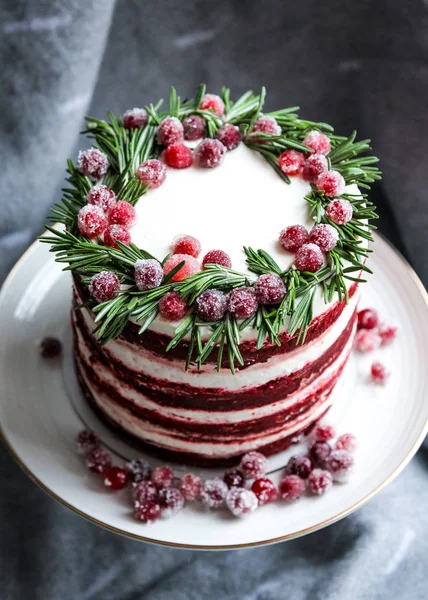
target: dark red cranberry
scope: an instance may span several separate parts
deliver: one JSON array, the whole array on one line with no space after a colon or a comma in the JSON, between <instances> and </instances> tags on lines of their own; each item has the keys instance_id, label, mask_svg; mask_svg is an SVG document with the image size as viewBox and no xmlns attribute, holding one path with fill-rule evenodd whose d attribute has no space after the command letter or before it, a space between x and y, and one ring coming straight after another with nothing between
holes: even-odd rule
<instances>
[{"instance_id":1,"label":"dark red cranberry","mask_svg":"<svg viewBox=\"0 0 428 600\"><path fill-rule=\"evenodd\" d=\"M129 477L128 476L128 472L124 469L120 467L112 467L104 473L104 486L114 491L122 489L127 485Z\"/></svg>"},{"instance_id":2,"label":"dark red cranberry","mask_svg":"<svg viewBox=\"0 0 428 600\"><path fill-rule=\"evenodd\" d=\"M262 477L264 478L259 478L254 481L251 487L251 489L256 496L257 497L259 506L261 506L267 503L275 500L277 496L277 489L274 483L268 478Z\"/></svg>"},{"instance_id":3,"label":"dark red cranberry","mask_svg":"<svg viewBox=\"0 0 428 600\"><path fill-rule=\"evenodd\" d=\"M223 480L227 484L229 488L234 487L243 487L245 483L245 477L241 470L235 468L231 468L226 471Z\"/></svg>"},{"instance_id":4,"label":"dark red cranberry","mask_svg":"<svg viewBox=\"0 0 428 600\"><path fill-rule=\"evenodd\" d=\"M61 354L62 350L62 345L60 340L54 337L48 337L43 338L40 344L40 353L43 358L47 358L49 359L57 357Z\"/></svg>"},{"instance_id":5,"label":"dark red cranberry","mask_svg":"<svg viewBox=\"0 0 428 600\"><path fill-rule=\"evenodd\" d=\"M285 469L285 473L288 474L298 475L301 478L306 480L313 468L313 462L309 456L293 456L289 460Z\"/></svg>"}]
</instances>

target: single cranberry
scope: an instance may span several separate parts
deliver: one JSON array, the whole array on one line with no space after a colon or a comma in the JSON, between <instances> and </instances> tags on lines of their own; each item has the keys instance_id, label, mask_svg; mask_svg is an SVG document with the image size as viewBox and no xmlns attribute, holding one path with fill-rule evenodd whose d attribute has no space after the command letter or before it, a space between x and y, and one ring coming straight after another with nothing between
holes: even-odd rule
<instances>
[{"instance_id":1,"label":"single cranberry","mask_svg":"<svg viewBox=\"0 0 428 600\"><path fill-rule=\"evenodd\" d=\"M132 489L132 498L135 508L139 507L149 502L158 502L158 491L156 487L152 481L143 480L137 483Z\"/></svg>"},{"instance_id":2,"label":"single cranberry","mask_svg":"<svg viewBox=\"0 0 428 600\"><path fill-rule=\"evenodd\" d=\"M206 120L202 116L198 115L189 115L183 119L184 139L188 141L195 141L200 139L204 137Z\"/></svg>"},{"instance_id":3,"label":"single cranberry","mask_svg":"<svg viewBox=\"0 0 428 600\"><path fill-rule=\"evenodd\" d=\"M323 266L324 262L324 257L320 248L316 244L312 243L307 243L302 246L296 253L294 262L297 269L301 271L304 271L313 273L317 271Z\"/></svg>"},{"instance_id":4,"label":"single cranberry","mask_svg":"<svg viewBox=\"0 0 428 600\"><path fill-rule=\"evenodd\" d=\"M258 132L262 133L267 134L278 136L281 134L281 128L278 123L274 117L266 116L262 116L257 119L254 124L251 134L253 138L253 134Z\"/></svg>"},{"instance_id":5,"label":"single cranberry","mask_svg":"<svg viewBox=\"0 0 428 600\"><path fill-rule=\"evenodd\" d=\"M208 93L204 97L201 102L199 108L201 110L208 110L212 112L218 116L222 116L225 110L225 106L223 100L217 95Z\"/></svg>"},{"instance_id":6,"label":"single cranberry","mask_svg":"<svg viewBox=\"0 0 428 600\"><path fill-rule=\"evenodd\" d=\"M148 116L147 111L143 108L134 108L126 111L123 115L122 120L124 128L129 130L134 129L138 129L142 128L146 125L148 120Z\"/></svg>"},{"instance_id":7,"label":"single cranberry","mask_svg":"<svg viewBox=\"0 0 428 600\"><path fill-rule=\"evenodd\" d=\"M381 324L378 329L378 333L381 339L381 345L384 346L389 344L393 342L396 338L398 329L396 326L392 325L385 324Z\"/></svg>"},{"instance_id":8,"label":"single cranberry","mask_svg":"<svg viewBox=\"0 0 428 600\"><path fill-rule=\"evenodd\" d=\"M158 489L172 486L174 479L174 475L173 471L170 467L166 466L159 466L152 470L151 480Z\"/></svg>"},{"instance_id":9,"label":"single cranberry","mask_svg":"<svg viewBox=\"0 0 428 600\"><path fill-rule=\"evenodd\" d=\"M79 210L78 215L78 228L81 234L91 239L95 238L101 235L107 227L108 223L105 213L100 207L90 204L88 204Z\"/></svg>"},{"instance_id":10,"label":"single cranberry","mask_svg":"<svg viewBox=\"0 0 428 600\"><path fill-rule=\"evenodd\" d=\"M88 150L80 151L77 160L77 169L84 175L97 180L101 178L106 174L109 167L109 163L106 154L95 148L89 148Z\"/></svg>"},{"instance_id":11,"label":"single cranberry","mask_svg":"<svg viewBox=\"0 0 428 600\"><path fill-rule=\"evenodd\" d=\"M386 368L382 363L378 362L374 362L371 366L371 378L374 383L382 385L385 384L390 374Z\"/></svg>"},{"instance_id":12,"label":"single cranberry","mask_svg":"<svg viewBox=\"0 0 428 600\"><path fill-rule=\"evenodd\" d=\"M97 434L92 431L87 430L83 430L78 433L75 439L76 447L78 453L84 456L85 455L96 448L100 447L100 440Z\"/></svg>"},{"instance_id":13,"label":"single cranberry","mask_svg":"<svg viewBox=\"0 0 428 600\"><path fill-rule=\"evenodd\" d=\"M166 260L163 267L165 276L173 269L183 262L185 264L172 276L172 281L180 281L184 278L195 274L200 271L200 267L198 262L193 256L185 254L174 254Z\"/></svg>"},{"instance_id":14,"label":"single cranberry","mask_svg":"<svg viewBox=\"0 0 428 600\"><path fill-rule=\"evenodd\" d=\"M337 449L341 450L345 450L352 453L356 451L358 445L356 437L351 433L345 433L338 437L335 445Z\"/></svg>"},{"instance_id":15,"label":"single cranberry","mask_svg":"<svg viewBox=\"0 0 428 600\"><path fill-rule=\"evenodd\" d=\"M111 468L112 464L112 460L110 455L107 451L100 447L96 447L90 451L86 455L86 464L89 469L94 472L100 474L104 474Z\"/></svg>"},{"instance_id":16,"label":"single cranberry","mask_svg":"<svg viewBox=\"0 0 428 600\"><path fill-rule=\"evenodd\" d=\"M274 501L277 497L277 489L274 483L268 478L262 477L264 478L259 478L254 481L251 487L251 489L256 496L258 500L258 505L261 506L269 502Z\"/></svg>"},{"instance_id":17,"label":"single cranberry","mask_svg":"<svg viewBox=\"0 0 428 600\"><path fill-rule=\"evenodd\" d=\"M241 134L238 127L232 124L225 124L217 130L216 134L216 138L225 146L228 151L232 151L234 149L240 144L241 140Z\"/></svg>"},{"instance_id":18,"label":"single cranberry","mask_svg":"<svg viewBox=\"0 0 428 600\"><path fill-rule=\"evenodd\" d=\"M313 431L313 436L317 441L326 442L332 439L336 436L336 429L332 425L328 424L318 424Z\"/></svg>"},{"instance_id":19,"label":"single cranberry","mask_svg":"<svg viewBox=\"0 0 428 600\"><path fill-rule=\"evenodd\" d=\"M250 479L256 479L262 477L266 472L268 465L267 458L261 453L256 451L252 451L245 454L242 458L240 464L240 468L246 477Z\"/></svg>"},{"instance_id":20,"label":"single cranberry","mask_svg":"<svg viewBox=\"0 0 428 600\"><path fill-rule=\"evenodd\" d=\"M207 322L221 320L224 316L227 310L228 304L228 299L225 293L219 290L211 289L213 290L207 290L203 292L196 298L195 305L195 309L197 314L202 320Z\"/></svg>"},{"instance_id":21,"label":"single cranberry","mask_svg":"<svg viewBox=\"0 0 428 600\"><path fill-rule=\"evenodd\" d=\"M332 485L333 481L332 475L329 471L317 468L312 471L308 478L308 488L311 494L316 495L321 495L325 494Z\"/></svg>"},{"instance_id":22,"label":"single cranberry","mask_svg":"<svg viewBox=\"0 0 428 600\"><path fill-rule=\"evenodd\" d=\"M258 500L255 494L251 490L236 487L229 490L226 499L226 505L232 514L237 517L243 517L256 510L258 504Z\"/></svg>"},{"instance_id":23,"label":"single cranberry","mask_svg":"<svg viewBox=\"0 0 428 600\"><path fill-rule=\"evenodd\" d=\"M198 239L190 235L180 235L175 238L172 243L172 248L173 254L186 254L197 258L200 253L201 249L201 245Z\"/></svg>"},{"instance_id":24,"label":"single cranberry","mask_svg":"<svg viewBox=\"0 0 428 600\"><path fill-rule=\"evenodd\" d=\"M218 140L206 138L199 143L194 152L195 163L202 168L214 168L219 166L223 161L226 150L225 146Z\"/></svg>"},{"instance_id":25,"label":"single cranberry","mask_svg":"<svg viewBox=\"0 0 428 600\"><path fill-rule=\"evenodd\" d=\"M325 155L329 153L331 149L331 143L329 138L324 134L316 130L312 130L306 137L303 141L303 144L309 148L310 148L316 153L323 155Z\"/></svg>"},{"instance_id":26,"label":"single cranberry","mask_svg":"<svg viewBox=\"0 0 428 600\"><path fill-rule=\"evenodd\" d=\"M315 153L310 155L305 161L303 168L303 178L307 181L314 183L316 183L320 175L328 170L328 162L325 156L322 154Z\"/></svg>"},{"instance_id":27,"label":"single cranberry","mask_svg":"<svg viewBox=\"0 0 428 600\"><path fill-rule=\"evenodd\" d=\"M242 471L236 468L233 468L226 470L223 479L229 488L236 487L243 487L245 483L245 477Z\"/></svg>"},{"instance_id":28,"label":"single cranberry","mask_svg":"<svg viewBox=\"0 0 428 600\"><path fill-rule=\"evenodd\" d=\"M136 220L136 213L135 209L129 202L123 201L117 201L110 209L108 213L109 224L118 224L123 226L129 228L133 226Z\"/></svg>"},{"instance_id":29,"label":"single cranberry","mask_svg":"<svg viewBox=\"0 0 428 600\"><path fill-rule=\"evenodd\" d=\"M128 472L124 469L120 467L111 467L104 475L104 486L114 491L120 490L124 488L127 484L129 479Z\"/></svg>"},{"instance_id":30,"label":"single cranberry","mask_svg":"<svg viewBox=\"0 0 428 600\"><path fill-rule=\"evenodd\" d=\"M357 350L362 353L366 353L371 352L377 349L381 346L381 338L378 333L374 330L360 329L362 330L357 331L356 338L355 338Z\"/></svg>"},{"instance_id":31,"label":"single cranberry","mask_svg":"<svg viewBox=\"0 0 428 600\"><path fill-rule=\"evenodd\" d=\"M280 482L278 488L279 492L279 496L283 501L291 502L296 500L300 498L303 494L305 490L305 481L296 475L286 475Z\"/></svg>"},{"instance_id":32,"label":"single cranberry","mask_svg":"<svg viewBox=\"0 0 428 600\"><path fill-rule=\"evenodd\" d=\"M291 225L282 230L280 234L279 241L282 247L286 250L292 252L296 252L302 245L307 243L309 238L309 234L307 230L304 226L300 225Z\"/></svg>"},{"instance_id":33,"label":"single cranberry","mask_svg":"<svg viewBox=\"0 0 428 600\"><path fill-rule=\"evenodd\" d=\"M99 302L105 302L114 298L120 290L120 281L117 275L110 271L102 271L92 276L89 286L89 290L93 297Z\"/></svg>"},{"instance_id":34,"label":"single cranberry","mask_svg":"<svg viewBox=\"0 0 428 600\"><path fill-rule=\"evenodd\" d=\"M309 234L309 241L317 246L324 252L332 251L331 250L336 247L339 237L338 231L333 226L326 224L318 224L313 227Z\"/></svg>"},{"instance_id":35,"label":"single cranberry","mask_svg":"<svg viewBox=\"0 0 428 600\"><path fill-rule=\"evenodd\" d=\"M184 498L180 490L172 487L162 488L159 492L159 502L161 509L161 515L165 518L169 518L173 516L177 513L183 508L184 504Z\"/></svg>"},{"instance_id":36,"label":"single cranberry","mask_svg":"<svg viewBox=\"0 0 428 600\"><path fill-rule=\"evenodd\" d=\"M147 462L142 459L134 459L126 464L127 469L130 477L133 483L138 483L144 481L149 480L151 475L152 470L150 466Z\"/></svg>"},{"instance_id":37,"label":"single cranberry","mask_svg":"<svg viewBox=\"0 0 428 600\"><path fill-rule=\"evenodd\" d=\"M48 337L43 338L40 344L40 353L43 358L51 359L57 357L61 354L62 350L62 345L60 340L54 337Z\"/></svg>"},{"instance_id":38,"label":"single cranberry","mask_svg":"<svg viewBox=\"0 0 428 600\"><path fill-rule=\"evenodd\" d=\"M216 250L210 250L204 257L202 261L202 268L209 264L216 264L228 268L232 268L232 263L230 257L224 251L215 249Z\"/></svg>"},{"instance_id":39,"label":"single cranberry","mask_svg":"<svg viewBox=\"0 0 428 600\"><path fill-rule=\"evenodd\" d=\"M112 247L118 249L117 241L125 245L129 247L131 240L131 235L127 229L124 225L114 224L108 226L104 233L103 239L105 246Z\"/></svg>"},{"instance_id":40,"label":"single cranberry","mask_svg":"<svg viewBox=\"0 0 428 600\"><path fill-rule=\"evenodd\" d=\"M331 197L338 196L342 194L345 188L345 180L339 172L334 170L330 170L320 175L317 180L316 185L319 190L323 191L326 196Z\"/></svg>"},{"instance_id":41,"label":"single cranberry","mask_svg":"<svg viewBox=\"0 0 428 600\"><path fill-rule=\"evenodd\" d=\"M254 289L257 301L263 305L276 305L280 303L286 294L286 287L282 279L278 275L271 273L263 274L259 276L254 285Z\"/></svg>"},{"instance_id":42,"label":"single cranberry","mask_svg":"<svg viewBox=\"0 0 428 600\"><path fill-rule=\"evenodd\" d=\"M175 291L171 291L166 293L159 301L159 310L161 317L169 321L175 321L181 319L186 315L188 308L187 302L181 298L179 293Z\"/></svg>"},{"instance_id":43,"label":"single cranberry","mask_svg":"<svg viewBox=\"0 0 428 600\"><path fill-rule=\"evenodd\" d=\"M158 287L162 282L164 275L162 265L155 259L140 259L136 261L134 272L135 281L139 290L143 291L152 289Z\"/></svg>"},{"instance_id":44,"label":"single cranberry","mask_svg":"<svg viewBox=\"0 0 428 600\"><path fill-rule=\"evenodd\" d=\"M277 160L278 164L282 172L286 174L291 176L298 175L302 170L305 159L304 155L302 153L292 149L283 151Z\"/></svg>"},{"instance_id":45,"label":"single cranberry","mask_svg":"<svg viewBox=\"0 0 428 600\"><path fill-rule=\"evenodd\" d=\"M296 475L303 479L307 479L310 473L313 469L313 462L309 456L292 456L289 460L285 468L285 474L290 475Z\"/></svg>"},{"instance_id":46,"label":"single cranberry","mask_svg":"<svg viewBox=\"0 0 428 600\"><path fill-rule=\"evenodd\" d=\"M179 488L184 498L187 502L191 502L197 500L200 496L202 484L200 477L192 473L187 473L180 478Z\"/></svg>"},{"instance_id":47,"label":"single cranberry","mask_svg":"<svg viewBox=\"0 0 428 600\"><path fill-rule=\"evenodd\" d=\"M201 500L204 505L209 508L218 508L223 505L224 505L229 488L227 486L225 482L218 478L211 478L213 479L208 479L203 482L201 490Z\"/></svg>"},{"instance_id":48,"label":"single cranberry","mask_svg":"<svg viewBox=\"0 0 428 600\"><path fill-rule=\"evenodd\" d=\"M106 212L113 206L116 201L116 194L108 187L102 184L98 184L91 188L86 198L88 203L99 207Z\"/></svg>"},{"instance_id":49,"label":"single cranberry","mask_svg":"<svg viewBox=\"0 0 428 600\"><path fill-rule=\"evenodd\" d=\"M337 198L330 202L327 206L327 215L331 221L338 225L343 225L352 219L353 213L353 209L352 205L348 200Z\"/></svg>"},{"instance_id":50,"label":"single cranberry","mask_svg":"<svg viewBox=\"0 0 428 600\"><path fill-rule=\"evenodd\" d=\"M154 501L152 502L147 502L139 506L134 508L134 514L136 518L146 524L152 523L156 521L160 517L161 513L161 508L158 502Z\"/></svg>"},{"instance_id":51,"label":"single cranberry","mask_svg":"<svg viewBox=\"0 0 428 600\"><path fill-rule=\"evenodd\" d=\"M157 135L157 141L160 145L164 146L168 146L179 143L183 140L184 132L183 125L177 117L166 117L160 124L158 128Z\"/></svg>"},{"instance_id":52,"label":"single cranberry","mask_svg":"<svg viewBox=\"0 0 428 600\"><path fill-rule=\"evenodd\" d=\"M378 325L378 316L375 310L371 309L365 309L358 312L358 323L357 325L358 329L375 329Z\"/></svg>"},{"instance_id":53,"label":"single cranberry","mask_svg":"<svg viewBox=\"0 0 428 600\"><path fill-rule=\"evenodd\" d=\"M326 466L332 475L334 481L341 482L347 481L352 470L354 465L354 459L352 455L345 450L337 449L332 451L326 461Z\"/></svg>"},{"instance_id":54,"label":"single cranberry","mask_svg":"<svg viewBox=\"0 0 428 600\"><path fill-rule=\"evenodd\" d=\"M241 287L233 290L229 293L228 300L228 311L238 319L247 319L256 313L258 308L258 302L253 288L249 287Z\"/></svg>"},{"instance_id":55,"label":"single cranberry","mask_svg":"<svg viewBox=\"0 0 428 600\"><path fill-rule=\"evenodd\" d=\"M164 164L160 160L156 159L149 159L138 167L136 174L140 180L143 185L148 185L150 189L158 188L164 183L167 174L167 170Z\"/></svg>"},{"instance_id":56,"label":"single cranberry","mask_svg":"<svg viewBox=\"0 0 428 600\"><path fill-rule=\"evenodd\" d=\"M162 154L162 158L167 166L176 169L182 169L189 168L193 163L193 154L190 148L189 148L183 144L172 144L165 149Z\"/></svg>"},{"instance_id":57,"label":"single cranberry","mask_svg":"<svg viewBox=\"0 0 428 600\"><path fill-rule=\"evenodd\" d=\"M310 456L315 464L321 467L325 467L325 462L332 450L331 446L327 442L321 441L314 441L311 445L309 451Z\"/></svg>"}]
</instances>

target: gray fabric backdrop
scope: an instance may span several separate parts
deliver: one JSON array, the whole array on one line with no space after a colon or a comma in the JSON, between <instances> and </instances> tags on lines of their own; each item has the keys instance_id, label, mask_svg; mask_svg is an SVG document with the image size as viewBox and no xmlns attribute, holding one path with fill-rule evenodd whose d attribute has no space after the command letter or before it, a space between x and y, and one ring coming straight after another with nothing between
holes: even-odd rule
<instances>
[{"instance_id":1,"label":"gray fabric backdrop","mask_svg":"<svg viewBox=\"0 0 428 600\"><path fill-rule=\"evenodd\" d=\"M373 191L382 211L381 228L406 253L424 280L428 280L426 236L428 221L425 185L428 144L426 89L428 81L428 4L421 0L405 3L384 0L273 1L175 1L75 0L0 0L0 166L0 280L41 228L50 205L59 195L67 155L75 156L78 132L86 112L102 117L109 108L117 113L167 95L169 84L175 84L184 97L203 80L213 92L226 83L237 93L267 85L269 107L299 104L304 115L333 123L341 133L357 128L361 136L370 136L384 172L384 181ZM428 526L424 508L428 503L427 452L423 448L404 473L370 504L348 519L306 538L269 548L223 553L198 553L148 546L123 539L83 521L47 497L27 479L1 447L0 597L9 600L109 600L229 598L238 600L303 599L420 599L428 597L426 570Z\"/></svg>"}]
</instances>

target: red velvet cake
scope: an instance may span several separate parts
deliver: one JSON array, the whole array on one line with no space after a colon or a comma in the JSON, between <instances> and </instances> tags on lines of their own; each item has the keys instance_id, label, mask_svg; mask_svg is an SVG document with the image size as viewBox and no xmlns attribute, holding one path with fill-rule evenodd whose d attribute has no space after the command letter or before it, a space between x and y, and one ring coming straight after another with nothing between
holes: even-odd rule
<instances>
[{"instance_id":1,"label":"red velvet cake","mask_svg":"<svg viewBox=\"0 0 428 600\"><path fill-rule=\"evenodd\" d=\"M365 267L373 206L361 190L380 177L373 157L359 156L369 150L368 142L337 136L329 125L300 119L292 108L263 113L264 89L259 96L248 92L233 104L226 88L220 96L206 95L202 85L195 97L182 103L172 89L169 107L150 105L104 121L88 118L87 133L95 140L92 148L80 154L75 167L69 160L69 183L62 204L55 206L53 218L65 225L64 230L51 229L54 236L47 238L59 261L68 263L74 281L72 320L77 375L83 392L91 406L126 439L181 462L211 465L225 464L252 449L271 455L303 437L331 406L331 393L346 364L355 336L359 278Z\"/></svg>"}]
</instances>

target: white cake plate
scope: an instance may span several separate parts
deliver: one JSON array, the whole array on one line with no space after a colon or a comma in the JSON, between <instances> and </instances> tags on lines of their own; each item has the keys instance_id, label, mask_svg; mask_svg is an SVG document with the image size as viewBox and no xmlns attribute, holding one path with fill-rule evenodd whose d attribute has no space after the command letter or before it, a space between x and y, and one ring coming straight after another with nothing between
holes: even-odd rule
<instances>
[{"instance_id":1,"label":"white cake plate","mask_svg":"<svg viewBox=\"0 0 428 600\"><path fill-rule=\"evenodd\" d=\"M264 506L245 519L236 519L224 511L206 512L194 506L185 507L177 516L146 526L134 520L128 500L129 490L114 494L106 492L95 475L89 474L74 448L74 436L85 425L97 431L106 445L116 454L117 460L138 456L136 451L114 437L85 404L75 382L71 356L69 315L71 292L71 276L63 272L46 246L36 242L18 262L3 287L0 299L0 432L11 453L26 473L51 496L80 515L99 525L132 538L175 547L201 549L230 549L261 545L287 540L309 533L337 521L363 505L392 480L408 463L422 442L428 428L428 379L425 374L428 361L428 326L427 295L420 281L410 267L394 248L377 234L375 252L369 262L376 275L362 286L362 306L374 306L385 320L397 322L400 329L399 339L392 345L364 357L353 355L340 385L335 391L336 401L327 418L342 432L351 431L357 435L360 445L356 455L356 469L349 483L335 486L322 498L306 497L291 505L276 503ZM58 336L64 343L63 359L45 360L39 356L39 342L46 335ZM371 362L378 358L393 371L386 387L374 386L367 378ZM305 450L303 443L270 459L271 478L278 480L283 466L291 455ZM185 469L179 466L175 469L179 473Z\"/></svg>"}]
</instances>

